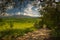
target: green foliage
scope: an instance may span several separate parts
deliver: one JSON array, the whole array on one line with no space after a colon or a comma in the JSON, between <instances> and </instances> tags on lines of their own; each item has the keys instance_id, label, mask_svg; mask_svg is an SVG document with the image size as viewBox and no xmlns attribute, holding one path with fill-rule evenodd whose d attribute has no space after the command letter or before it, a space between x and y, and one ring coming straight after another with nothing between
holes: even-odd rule
<instances>
[{"instance_id":1,"label":"green foliage","mask_svg":"<svg viewBox=\"0 0 60 40\"><path fill-rule=\"evenodd\" d=\"M34 27L38 29L42 28L43 24L43 22L41 18L39 19L41 20L39 20L34 23Z\"/></svg>"},{"instance_id":2,"label":"green foliage","mask_svg":"<svg viewBox=\"0 0 60 40\"><path fill-rule=\"evenodd\" d=\"M13 22L10 21L10 28L13 28Z\"/></svg>"},{"instance_id":3,"label":"green foliage","mask_svg":"<svg viewBox=\"0 0 60 40\"><path fill-rule=\"evenodd\" d=\"M0 18L0 26L6 25L5 24L2 18Z\"/></svg>"},{"instance_id":4,"label":"green foliage","mask_svg":"<svg viewBox=\"0 0 60 40\"><path fill-rule=\"evenodd\" d=\"M56 5L55 7L52 3L54 2L50 2L46 5L48 6L45 6L42 12L43 18L42 17L43 24L46 24L47 26L47 28L49 28L53 30L52 34L57 37L59 37L60 35L60 31L59 33L60 29L59 31L60 27L60 3L55 3Z\"/></svg>"}]
</instances>

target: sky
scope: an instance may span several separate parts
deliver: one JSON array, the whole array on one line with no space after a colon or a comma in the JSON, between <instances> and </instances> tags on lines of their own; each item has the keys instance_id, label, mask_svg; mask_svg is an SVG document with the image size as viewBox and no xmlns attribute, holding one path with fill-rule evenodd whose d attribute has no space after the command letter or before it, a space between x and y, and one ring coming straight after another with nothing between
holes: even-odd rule
<instances>
[{"instance_id":1,"label":"sky","mask_svg":"<svg viewBox=\"0 0 60 40\"><path fill-rule=\"evenodd\" d=\"M15 2L17 3L16 6L18 7L14 8L13 8L11 5L7 11L8 14L17 15L25 15L35 17L39 17L40 15L39 10L38 12L39 7L37 5L39 5L40 2L38 1L35 2L38 4L35 6L33 6L33 2L29 1L30 0L26 0L23 2L24 3L20 5L18 1Z\"/></svg>"}]
</instances>

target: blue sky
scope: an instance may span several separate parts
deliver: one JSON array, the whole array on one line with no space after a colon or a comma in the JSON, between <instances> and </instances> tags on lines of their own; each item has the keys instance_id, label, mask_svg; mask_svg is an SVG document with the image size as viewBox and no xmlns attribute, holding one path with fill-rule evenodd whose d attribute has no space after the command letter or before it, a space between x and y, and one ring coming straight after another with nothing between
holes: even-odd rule
<instances>
[{"instance_id":1,"label":"blue sky","mask_svg":"<svg viewBox=\"0 0 60 40\"><path fill-rule=\"evenodd\" d=\"M31 1L27 0L24 1L23 4L20 5L18 1L15 0L17 4L15 5L18 7L14 8L11 8L7 10L7 13L12 14L19 14L19 13L23 15L25 14L29 16L30 15L34 15L32 16L36 15L34 16L39 16L40 14L37 9L39 8L34 6L33 6Z\"/></svg>"}]
</instances>

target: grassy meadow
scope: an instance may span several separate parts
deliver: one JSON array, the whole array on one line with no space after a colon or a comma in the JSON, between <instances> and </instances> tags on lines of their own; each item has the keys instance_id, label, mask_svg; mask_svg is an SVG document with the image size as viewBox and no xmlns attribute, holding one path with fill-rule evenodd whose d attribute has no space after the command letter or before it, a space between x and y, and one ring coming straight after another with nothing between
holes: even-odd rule
<instances>
[{"instance_id":1,"label":"grassy meadow","mask_svg":"<svg viewBox=\"0 0 60 40\"><path fill-rule=\"evenodd\" d=\"M19 36L23 35L28 32L30 32L36 30L35 26L34 28L34 23L37 22L38 24L39 20L38 22L39 18L0 18L0 38L4 37L8 37L10 35L15 36Z\"/></svg>"}]
</instances>

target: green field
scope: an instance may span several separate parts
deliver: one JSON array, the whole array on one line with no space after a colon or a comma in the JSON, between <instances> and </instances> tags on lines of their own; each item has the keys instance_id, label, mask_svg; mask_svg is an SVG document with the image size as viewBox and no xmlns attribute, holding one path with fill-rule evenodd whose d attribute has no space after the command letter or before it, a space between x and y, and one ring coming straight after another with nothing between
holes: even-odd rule
<instances>
[{"instance_id":1,"label":"green field","mask_svg":"<svg viewBox=\"0 0 60 40\"><path fill-rule=\"evenodd\" d=\"M10 36L8 35L15 35L13 36L18 35L22 35L28 32L36 30L36 27L35 29L34 25L36 21L38 24L39 20L38 22L39 18L0 18L0 37L5 37L6 35Z\"/></svg>"},{"instance_id":2,"label":"green field","mask_svg":"<svg viewBox=\"0 0 60 40\"><path fill-rule=\"evenodd\" d=\"M38 18L2 18L1 22L0 23L0 32L1 30L12 29L10 28L15 29L23 29L33 27L35 22L39 20Z\"/></svg>"}]
</instances>

